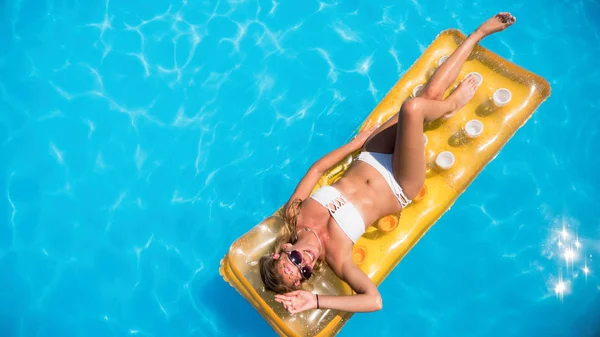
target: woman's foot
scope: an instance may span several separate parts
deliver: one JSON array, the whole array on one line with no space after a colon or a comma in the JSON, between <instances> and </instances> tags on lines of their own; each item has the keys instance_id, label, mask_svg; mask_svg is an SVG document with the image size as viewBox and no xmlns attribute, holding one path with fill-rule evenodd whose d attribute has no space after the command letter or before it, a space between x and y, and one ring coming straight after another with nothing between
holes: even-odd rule
<instances>
[{"instance_id":1,"label":"woman's foot","mask_svg":"<svg viewBox=\"0 0 600 337\"><path fill-rule=\"evenodd\" d=\"M479 26L476 31L481 33L484 37L500 31L504 30L516 22L516 17L512 16L509 12L502 12L497 14L493 17L489 19Z\"/></svg>"},{"instance_id":2,"label":"woman's foot","mask_svg":"<svg viewBox=\"0 0 600 337\"><path fill-rule=\"evenodd\" d=\"M445 119L450 117L464 106L473 97L475 93L478 88L478 81L475 76L469 74L458 86L447 99L454 103L454 109L449 113L444 115Z\"/></svg>"}]
</instances>

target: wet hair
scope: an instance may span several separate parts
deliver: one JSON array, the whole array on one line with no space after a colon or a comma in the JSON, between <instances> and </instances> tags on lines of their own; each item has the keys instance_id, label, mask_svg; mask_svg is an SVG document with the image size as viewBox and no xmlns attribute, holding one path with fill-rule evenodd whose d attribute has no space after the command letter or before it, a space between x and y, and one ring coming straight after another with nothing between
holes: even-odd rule
<instances>
[{"instance_id":1,"label":"wet hair","mask_svg":"<svg viewBox=\"0 0 600 337\"><path fill-rule=\"evenodd\" d=\"M283 245L289 243L294 244L298 241L297 232L297 218L302 206L302 200L297 198L282 208L278 214L283 220L283 224L271 250L265 255L260 258L259 262L259 266L261 278L264 284L267 289L280 294L296 290L297 288L288 286L283 282L283 278L279 266L279 259L274 259L272 255L281 253ZM319 260L313 269L316 271L320 269L322 262ZM281 254L280 259L284 256Z\"/></svg>"}]
</instances>

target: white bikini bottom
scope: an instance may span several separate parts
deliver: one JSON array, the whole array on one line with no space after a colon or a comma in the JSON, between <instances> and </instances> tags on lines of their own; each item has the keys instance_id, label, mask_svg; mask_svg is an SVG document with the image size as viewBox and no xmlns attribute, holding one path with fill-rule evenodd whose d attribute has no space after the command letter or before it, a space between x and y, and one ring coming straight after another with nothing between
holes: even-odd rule
<instances>
[{"instance_id":1,"label":"white bikini bottom","mask_svg":"<svg viewBox=\"0 0 600 337\"><path fill-rule=\"evenodd\" d=\"M366 162L379 171L382 176L384 177L391 189L403 208L404 208L412 201L406 197L401 186L400 186L394 177L392 163L392 154L387 154L374 152L362 151L356 159Z\"/></svg>"}]
</instances>

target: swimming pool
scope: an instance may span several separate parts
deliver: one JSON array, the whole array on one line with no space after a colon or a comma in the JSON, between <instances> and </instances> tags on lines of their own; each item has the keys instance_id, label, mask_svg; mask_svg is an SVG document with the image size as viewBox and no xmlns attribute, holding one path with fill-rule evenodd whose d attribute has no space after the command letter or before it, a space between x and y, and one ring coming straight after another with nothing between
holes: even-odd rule
<instances>
[{"instance_id":1,"label":"swimming pool","mask_svg":"<svg viewBox=\"0 0 600 337\"><path fill-rule=\"evenodd\" d=\"M382 97L442 29L458 28L467 33L496 11L509 10L519 19L514 27L482 42L485 47L549 80L553 90L549 98L379 288L386 304L381 312L355 315L338 335L469 336L591 336L598 333L597 318L600 313L600 227L598 206L600 122L597 78L600 74L594 58L600 46L599 4L590 1L570 4L530 1L499 8L496 2L372 1L305 2L302 6L282 1L52 1L10 0L2 4L0 71L0 142L2 199L0 229L0 330L3 336L262 336L274 334L261 316L218 276L218 264L231 242L273 212L287 198L308 166L320 156L348 140Z\"/></svg>"}]
</instances>

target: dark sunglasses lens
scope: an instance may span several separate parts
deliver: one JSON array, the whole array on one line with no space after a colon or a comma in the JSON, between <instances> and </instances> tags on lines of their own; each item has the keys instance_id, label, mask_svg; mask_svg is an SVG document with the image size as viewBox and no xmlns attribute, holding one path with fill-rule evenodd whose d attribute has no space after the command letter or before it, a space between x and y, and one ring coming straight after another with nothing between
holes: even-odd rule
<instances>
[{"instance_id":1,"label":"dark sunglasses lens","mask_svg":"<svg viewBox=\"0 0 600 337\"><path fill-rule=\"evenodd\" d=\"M296 250L293 250L289 255L290 259L294 264L299 265L302 263L302 256L300 252Z\"/></svg>"},{"instance_id":2,"label":"dark sunglasses lens","mask_svg":"<svg viewBox=\"0 0 600 337\"><path fill-rule=\"evenodd\" d=\"M311 279L310 278L312 275L312 268L309 266L305 266L301 268L302 275L307 279Z\"/></svg>"}]
</instances>

